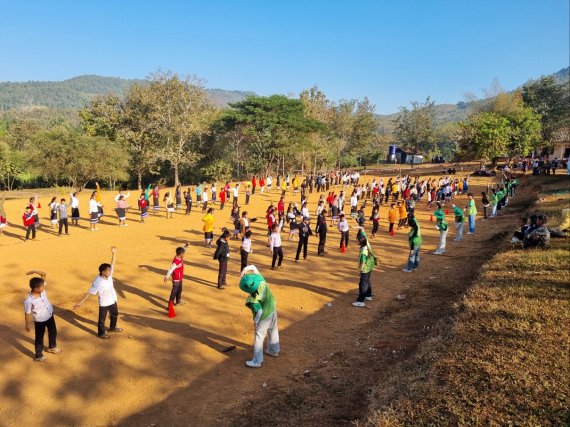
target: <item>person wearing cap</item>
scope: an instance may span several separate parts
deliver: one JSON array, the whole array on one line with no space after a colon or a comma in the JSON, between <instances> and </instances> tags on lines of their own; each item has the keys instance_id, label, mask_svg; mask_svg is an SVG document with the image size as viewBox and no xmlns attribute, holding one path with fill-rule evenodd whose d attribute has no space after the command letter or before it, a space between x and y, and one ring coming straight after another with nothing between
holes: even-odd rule
<instances>
[{"instance_id":1,"label":"person wearing cap","mask_svg":"<svg viewBox=\"0 0 570 427\"><path fill-rule=\"evenodd\" d=\"M309 218L305 215L302 222L298 225L299 233L299 240L295 260L295 262L299 262L299 258L301 250L303 250L303 258L305 259L307 258L308 244L308 238L313 234L310 228L309 223Z\"/></svg>"},{"instance_id":2,"label":"person wearing cap","mask_svg":"<svg viewBox=\"0 0 570 427\"><path fill-rule=\"evenodd\" d=\"M461 241L462 237L465 218L462 209L458 207L454 204L452 204L453 211L455 216L455 221L457 230L455 239L453 240L457 242Z\"/></svg>"},{"instance_id":3,"label":"person wearing cap","mask_svg":"<svg viewBox=\"0 0 570 427\"><path fill-rule=\"evenodd\" d=\"M440 236L438 248L433 253L437 255L445 254L446 244L446 240L448 229L448 224L445 218L445 215L443 211L441 202L438 202L437 205L438 209L434 213L433 215L436 219L436 229L440 231Z\"/></svg>"},{"instance_id":4,"label":"person wearing cap","mask_svg":"<svg viewBox=\"0 0 570 427\"><path fill-rule=\"evenodd\" d=\"M242 270L239 288L244 292L249 294L245 305L252 310L254 325L254 350L253 359L245 362L246 366L252 368L261 368L263 361L263 346L266 335L269 335L267 345L267 354L273 357L278 357L280 350L278 327L278 319L276 305L276 301L266 281L254 265L249 265Z\"/></svg>"}]
</instances>

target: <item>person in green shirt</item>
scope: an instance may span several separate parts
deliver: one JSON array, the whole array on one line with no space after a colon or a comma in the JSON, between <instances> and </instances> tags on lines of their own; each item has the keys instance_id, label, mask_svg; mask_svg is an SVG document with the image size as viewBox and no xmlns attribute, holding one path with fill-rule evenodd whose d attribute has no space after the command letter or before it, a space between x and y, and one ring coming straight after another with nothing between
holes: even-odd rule
<instances>
[{"instance_id":1,"label":"person in green shirt","mask_svg":"<svg viewBox=\"0 0 570 427\"><path fill-rule=\"evenodd\" d=\"M422 240L421 231L419 224L413 213L408 213L408 223L411 229L408 233L408 237L410 249L410 252L407 267L401 271L403 271L410 274L413 270L417 270L419 268L420 256L420 249L422 244Z\"/></svg>"},{"instance_id":2,"label":"person in green shirt","mask_svg":"<svg viewBox=\"0 0 570 427\"><path fill-rule=\"evenodd\" d=\"M360 272L359 293L357 300L351 304L355 307L365 307L364 301L372 301L371 280L370 282L371 273L376 264L376 258L372 251L372 249L365 234L361 234L359 238L360 248L358 267Z\"/></svg>"},{"instance_id":3,"label":"person in green shirt","mask_svg":"<svg viewBox=\"0 0 570 427\"><path fill-rule=\"evenodd\" d=\"M452 204L453 211L455 216L455 222L457 231L456 234L454 241L461 241L462 237L465 218L464 215L463 210L455 205L456 204Z\"/></svg>"},{"instance_id":4,"label":"person in green shirt","mask_svg":"<svg viewBox=\"0 0 570 427\"><path fill-rule=\"evenodd\" d=\"M471 235L475 233L475 223L477 211L473 193L468 193L468 204L466 208L468 217L469 229L469 230L468 234Z\"/></svg>"},{"instance_id":5,"label":"person in green shirt","mask_svg":"<svg viewBox=\"0 0 570 427\"><path fill-rule=\"evenodd\" d=\"M254 328L255 333L254 338L254 352L253 359L246 362L246 366L252 368L261 368L263 361L263 346L266 335L269 335L267 346L267 354L274 357L279 356L280 349L278 327L278 320L276 306L276 301L266 281L254 265L248 265L242 271L239 286L241 290L249 294L245 305L250 308L253 314Z\"/></svg>"},{"instance_id":6,"label":"person in green shirt","mask_svg":"<svg viewBox=\"0 0 570 427\"><path fill-rule=\"evenodd\" d=\"M442 205L439 201L437 204L438 209L433 214L436 219L436 229L438 229L440 233L440 236L438 248L433 253L437 255L445 254L446 244L446 239L448 231L448 224L445 218L445 214L442 209Z\"/></svg>"}]
</instances>

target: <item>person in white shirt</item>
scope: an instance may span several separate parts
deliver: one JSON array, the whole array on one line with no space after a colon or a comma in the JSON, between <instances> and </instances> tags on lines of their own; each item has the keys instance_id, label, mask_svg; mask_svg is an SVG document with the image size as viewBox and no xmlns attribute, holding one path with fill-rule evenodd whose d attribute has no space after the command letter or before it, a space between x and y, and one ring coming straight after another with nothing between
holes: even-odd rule
<instances>
[{"instance_id":1,"label":"person in white shirt","mask_svg":"<svg viewBox=\"0 0 570 427\"><path fill-rule=\"evenodd\" d=\"M340 243L339 250L342 250L343 245L346 249L348 247L349 237L349 226L344 213L341 212L340 217L340 219L337 225L338 230L341 232L341 238Z\"/></svg>"},{"instance_id":2,"label":"person in white shirt","mask_svg":"<svg viewBox=\"0 0 570 427\"><path fill-rule=\"evenodd\" d=\"M100 217L99 214L99 208L101 207L101 203L98 202L95 197L96 193L94 191L89 201L90 226L90 231L95 231L98 229L97 226Z\"/></svg>"},{"instance_id":3,"label":"person in white shirt","mask_svg":"<svg viewBox=\"0 0 570 427\"><path fill-rule=\"evenodd\" d=\"M75 193L70 193L71 213L72 226L73 225L78 225L78 221L80 217L79 206L79 200L77 196L78 192L73 192Z\"/></svg>"},{"instance_id":4,"label":"person in white shirt","mask_svg":"<svg viewBox=\"0 0 570 427\"><path fill-rule=\"evenodd\" d=\"M272 187L272 176L268 176L266 181L267 185L268 191L271 191Z\"/></svg>"},{"instance_id":5,"label":"person in white shirt","mask_svg":"<svg viewBox=\"0 0 570 427\"><path fill-rule=\"evenodd\" d=\"M203 203L202 208L202 212L204 212L207 210L208 202L208 190L209 189L205 188L202 194L202 201Z\"/></svg>"},{"instance_id":6,"label":"person in white shirt","mask_svg":"<svg viewBox=\"0 0 570 427\"><path fill-rule=\"evenodd\" d=\"M56 340L57 338L57 330L53 313L53 307L48 298L45 290L46 282L46 272L32 270L26 273L28 275L36 274L40 276L31 278L29 284L31 290L24 302L25 320L25 331L30 332L33 323L35 331L35 356L34 361L38 362L42 362L46 360L43 354L45 329L47 328L49 340L47 353L58 354L62 352L57 346Z\"/></svg>"},{"instance_id":7,"label":"person in white shirt","mask_svg":"<svg viewBox=\"0 0 570 427\"><path fill-rule=\"evenodd\" d=\"M240 249L241 261L241 267L240 272L247 266L248 255L253 252L251 248L252 241L251 238L252 232L248 229L243 236L241 245Z\"/></svg>"},{"instance_id":8,"label":"person in white shirt","mask_svg":"<svg viewBox=\"0 0 570 427\"><path fill-rule=\"evenodd\" d=\"M98 329L98 337L104 339L110 338L110 336L105 330L105 322L108 312L110 315L110 332L122 332L123 329L117 327L118 314L117 295L114 287L112 275L113 275L116 258L116 247L111 247L112 257L110 264L104 263L99 266L99 274L93 282L89 290L78 304L74 305L72 309L76 310L92 295L98 295L99 306Z\"/></svg>"},{"instance_id":9,"label":"person in white shirt","mask_svg":"<svg viewBox=\"0 0 570 427\"><path fill-rule=\"evenodd\" d=\"M122 195L124 199L126 199L130 197L130 192L128 192L125 196L122 191L118 191L120 192L114 197L115 202L117 203L121 197Z\"/></svg>"},{"instance_id":10,"label":"person in white shirt","mask_svg":"<svg viewBox=\"0 0 570 427\"><path fill-rule=\"evenodd\" d=\"M232 189L233 193L233 206L237 206L238 204L239 188L239 184L236 184L234 188Z\"/></svg>"},{"instance_id":11,"label":"person in white shirt","mask_svg":"<svg viewBox=\"0 0 570 427\"><path fill-rule=\"evenodd\" d=\"M275 270L275 264L278 258L278 263L277 268L281 268L282 263L283 259L282 242L281 237L281 230L283 226L283 220L282 218L278 224L274 223L272 226L272 231L270 237L270 242L269 246L272 254L272 270Z\"/></svg>"}]
</instances>

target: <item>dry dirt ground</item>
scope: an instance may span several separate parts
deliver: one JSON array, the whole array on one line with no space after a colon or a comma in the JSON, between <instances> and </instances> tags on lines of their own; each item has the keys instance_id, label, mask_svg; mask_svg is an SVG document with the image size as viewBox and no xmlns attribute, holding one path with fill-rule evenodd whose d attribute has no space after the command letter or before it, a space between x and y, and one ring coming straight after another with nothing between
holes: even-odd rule
<instances>
[{"instance_id":1,"label":"dry dirt ground","mask_svg":"<svg viewBox=\"0 0 570 427\"><path fill-rule=\"evenodd\" d=\"M278 202L277 192L254 195L246 210L260 221L254 224L254 253L249 257L269 282L278 302L282 352L279 358L266 360L262 369L247 369L243 363L251 358L253 337L251 312L244 305L246 295L238 289L239 243L232 240L227 290L216 289L217 263L212 260L213 249L203 247L201 212L195 209L189 217L178 213L173 220L153 214L141 225L137 210L128 214L129 227L118 227L111 204L114 193L103 193L106 215L97 232L89 232L86 218L66 236L58 237L49 228L46 209L51 193L41 196L41 228L36 242L24 242L20 216L26 199L7 199L5 206L11 225L0 238L0 301L5 311L0 328L0 425L133 425L180 426L292 424L331 425L347 423L365 414L367 392L389 365L407 356L428 333L432 324L447 312L476 274L479 267L496 249L496 235L514 223L514 216L492 221L477 221L477 233L458 243L452 241L455 233L453 226L448 236L448 252L443 256L431 255L438 239L424 202L416 209L424 234L421 269L415 274L402 273L407 255L406 230L397 231L394 237L387 235L387 205L382 206L380 235L372 243L382 263L372 276L374 300L361 310L349 305L356 297L358 280L355 232L345 255L338 252L339 233L334 229L329 231L326 257L316 257L316 237L310 239L308 260L293 263L296 242L284 242L284 269L271 272L269 251L266 246L264 212L270 202ZM32 268L48 272L48 295L55 309L61 355L49 355L46 363L33 363L33 333L24 332L23 303L28 289L26 272ZM110 246L118 247L115 279L122 332L105 341L96 338L97 301L94 296L75 313L71 309L88 289L100 263L110 261ZM176 247L188 240L190 244L185 261L184 306L177 308L177 318L169 319L165 312L171 285L162 282ZM229 207L220 212L216 205L216 232L223 226L231 227ZM471 178L470 189L478 195L492 178ZM87 214L87 190L80 195L82 216ZM417 169L415 173L439 177L435 170ZM313 193L308 202L313 213L318 195ZM533 186L520 190L530 199ZM456 203L464 207L467 197L459 196ZM222 350L234 344L237 350L226 353ZM396 171L380 172L385 177L396 175ZM128 202L136 203L134 191Z\"/></svg>"}]
</instances>

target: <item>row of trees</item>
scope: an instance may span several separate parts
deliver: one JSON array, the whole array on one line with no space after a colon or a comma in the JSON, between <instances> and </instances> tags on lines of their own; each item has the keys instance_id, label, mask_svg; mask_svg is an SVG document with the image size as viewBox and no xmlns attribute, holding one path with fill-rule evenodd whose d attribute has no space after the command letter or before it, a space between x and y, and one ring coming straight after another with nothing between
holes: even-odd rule
<instances>
[{"instance_id":1,"label":"row of trees","mask_svg":"<svg viewBox=\"0 0 570 427\"><path fill-rule=\"evenodd\" d=\"M384 135L368 99L331 102L318 87L303 91L297 99L276 95L265 97L251 96L222 110L215 108L200 81L195 78L182 78L170 72L157 72L145 84L132 84L123 99L113 95L95 97L80 112L78 125L64 120L53 120L46 126L24 121L2 122L0 126L0 179L6 189L16 185L71 185L79 189L96 179L113 184L117 181L130 181L141 187L143 182L158 181L173 183L218 180L261 173L314 172L334 167L345 167L378 162L386 157L388 144L395 143L413 154L443 154L450 158L457 152L462 158L490 160L502 156L525 155L551 137L553 132L568 121L568 93L550 77L527 83L520 92L496 94L491 101L474 103L474 113L464 122L436 124L434 103L429 97L422 103L412 101L411 108L402 107L395 121L394 134Z\"/></svg>"}]
</instances>

